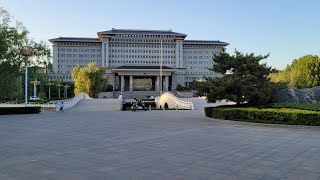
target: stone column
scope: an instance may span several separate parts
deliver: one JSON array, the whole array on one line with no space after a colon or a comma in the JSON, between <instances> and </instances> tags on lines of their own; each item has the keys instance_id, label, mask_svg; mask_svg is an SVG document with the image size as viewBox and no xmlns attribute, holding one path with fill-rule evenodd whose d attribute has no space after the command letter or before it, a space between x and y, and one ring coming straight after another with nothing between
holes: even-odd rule
<instances>
[{"instance_id":1,"label":"stone column","mask_svg":"<svg viewBox=\"0 0 320 180\"><path fill-rule=\"evenodd\" d=\"M169 76L165 76L165 80L164 84L165 86L164 87L164 91L168 91L169 85Z\"/></svg>"},{"instance_id":2,"label":"stone column","mask_svg":"<svg viewBox=\"0 0 320 180\"><path fill-rule=\"evenodd\" d=\"M129 81L129 91L133 91L133 76L131 74Z\"/></svg>"},{"instance_id":3,"label":"stone column","mask_svg":"<svg viewBox=\"0 0 320 180\"><path fill-rule=\"evenodd\" d=\"M121 84L121 91L124 91L125 79L123 75L122 74L120 82Z\"/></svg>"},{"instance_id":4,"label":"stone column","mask_svg":"<svg viewBox=\"0 0 320 180\"><path fill-rule=\"evenodd\" d=\"M156 85L155 83L156 87L155 90L158 91L160 90L159 85L160 87L159 83L160 85L160 76L156 76Z\"/></svg>"},{"instance_id":5,"label":"stone column","mask_svg":"<svg viewBox=\"0 0 320 180\"><path fill-rule=\"evenodd\" d=\"M109 43L108 39L103 38L102 43L102 66L105 67L109 67Z\"/></svg>"}]
</instances>

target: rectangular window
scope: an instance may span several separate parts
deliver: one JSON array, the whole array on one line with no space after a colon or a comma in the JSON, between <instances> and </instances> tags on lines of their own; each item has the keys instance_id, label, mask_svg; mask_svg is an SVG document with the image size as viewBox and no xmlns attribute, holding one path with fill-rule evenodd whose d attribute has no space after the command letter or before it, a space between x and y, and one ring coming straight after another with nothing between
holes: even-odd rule
<instances>
[{"instance_id":1,"label":"rectangular window","mask_svg":"<svg viewBox=\"0 0 320 180\"><path fill-rule=\"evenodd\" d=\"M197 56L194 56L194 59L197 59Z\"/></svg>"},{"instance_id":2,"label":"rectangular window","mask_svg":"<svg viewBox=\"0 0 320 180\"><path fill-rule=\"evenodd\" d=\"M61 54L61 57L66 57L66 55L65 54Z\"/></svg>"},{"instance_id":3,"label":"rectangular window","mask_svg":"<svg viewBox=\"0 0 320 180\"><path fill-rule=\"evenodd\" d=\"M90 49L85 49L85 52L90 52Z\"/></svg>"},{"instance_id":4,"label":"rectangular window","mask_svg":"<svg viewBox=\"0 0 320 180\"><path fill-rule=\"evenodd\" d=\"M199 56L199 59L203 59L203 56Z\"/></svg>"},{"instance_id":5,"label":"rectangular window","mask_svg":"<svg viewBox=\"0 0 320 180\"><path fill-rule=\"evenodd\" d=\"M67 52L72 52L72 50L73 49L69 48L68 47Z\"/></svg>"},{"instance_id":6,"label":"rectangular window","mask_svg":"<svg viewBox=\"0 0 320 180\"><path fill-rule=\"evenodd\" d=\"M79 56L77 54L73 54L74 59L75 58Z\"/></svg>"},{"instance_id":7,"label":"rectangular window","mask_svg":"<svg viewBox=\"0 0 320 180\"><path fill-rule=\"evenodd\" d=\"M192 56L188 56L188 59L192 59Z\"/></svg>"},{"instance_id":8,"label":"rectangular window","mask_svg":"<svg viewBox=\"0 0 320 180\"><path fill-rule=\"evenodd\" d=\"M101 52L101 49L97 49L97 52Z\"/></svg>"},{"instance_id":9,"label":"rectangular window","mask_svg":"<svg viewBox=\"0 0 320 180\"><path fill-rule=\"evenodd\" d=\"M86 59L87 58L90 57L90 54L85 54Z\"/></svg>"},{"instance_id":10,"label":"rectangular window","mask_svg":"<svg viewBox=\"0 0 320 180\"><path fill-rule=\"evenodd\" d=\"M91 49L91 52L96 52L96 49Z\"/></svg>"},{"instance_id":11,"label":"rectangular window","mask_svg":"<svg viewBox=\"0 0 320 180\"><path fill-rule=\"evenodd\" d=\"M193 54L197 54L197 51L193 51Z\"/></svg>"},{"instance_id":12,"label":"rectangular window","mask_svg":"<svg viewBox=\"0 0 320 180\"><path fill-rule=\"evenodd\" d=\"M91 58L95 58L95 54L91 54Z\"/></svg>"},{"instance_id":13,"label":"rectangular window","mask_svg":"<svg viewBox=\"0 0 320 180\"><path fill-rule=\"evenodd\" d=\"M67 50L64 48L59 49L62 51L60 52L65 52Z\"/></svg>"},{"instance_id":14,"label":"rectangular window","mask_svg":"<svg viewBox=\"0 0 320 180\"><path fill-rule=\"evenodd\" d=\"M202 54L203 52L204 51L199 51L199 54Z\"/></svg>"},{"instance_id":15,"label":"rectangular window","mask_svg":"<svg viewBox=\"0 0 320 180\"><path fill-rule=\"evenodd\" d=\"M78 49L73 49L73 52L78 52Z\"/></svg>"},{"instance_id":16,"label":"rectangular window","mask_svg":"<svg viewBox=\"0 0 320 180\"><path fill-rule=\"evenodd\" d=\"M83 54L79 54L79 57L82 58L85 56Z\"/></svg>"},{"instance_id":17,"label":"rectangular window","mask_svg":"<svg viewBox=\"0 0 320 180\"><path fill-rule=\"evenodd\" d=\"M197 64L197 61L195 61L192 63Z\"/></svg>"},{"instance_id":18,"label":"rectangular window","mask_svg":"<svg viewBox=\"0 0 320 180\"><path fill-rule=\"evenodd\" d=\"M192 64L192 61L188 61L188 64Z\"/></svg>"}]
</instances>

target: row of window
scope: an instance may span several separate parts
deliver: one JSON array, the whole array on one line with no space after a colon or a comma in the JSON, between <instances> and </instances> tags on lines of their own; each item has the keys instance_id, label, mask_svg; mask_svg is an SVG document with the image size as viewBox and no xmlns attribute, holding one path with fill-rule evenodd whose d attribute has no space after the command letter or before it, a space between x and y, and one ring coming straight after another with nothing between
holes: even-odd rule
<instances>
[{"instance_id":1,"label":"row of window","mask_svg":"<svg viewBox=\"0 0 320 180\"><path fill-rule=\"evenodd\" d=\"M129 60L109 60L109 63L118 63L122 64L129 63L144 64L158 64L161 62L159 61L149 61L139 60L135 61L131 60L133 61ZM173 61L163 61L163 64L175 64L175 62Z\"/></svg>"},{"instance_id":2,"label":"row of window","mask_svg":"<svg viewBox=\"0 0 320 180\"><path fill-rule=\"evenodd\" d=\"M213 62L211 61L183 61L183 64L213 64Z\"/></svg>"},{"instance_id":3,"label":"row of window","mask_svg":"<svg viewBox=\"0 0 320 180\"><path fill-rule=\"evenodd\" d=\"M158 55L109 55L109 58L126 58L141 59L160 59L160 56ZM174 56L163 56L164 59L173 59L176 57Z\"/></svg>"},{"instance_id":4,"label":"row of window","mask_svg":"<svg viewBox=\"0 0 320 180\"><path fill-rule=\"evenodd\" d=\"M87 49L81 48L77 49L67 48L59 48L58 51L65 52L94 52L92 53L97 52L101 52L101 49L91 49L85 48Z\"/></svg>"},{"instance_id":5,"label":"row of window","mask_svg":"<svg viewBox=\"0 0 320 180\"><path fill-rule=\"evenodd\" d=\"M209 59L210 57L210 59L213 57L205 56L190 56L186 57L188 56L183 56L183 59L186 59L184 60L189 59Z\"/></svg>"},{"instance_id":6,"label":"row of window","mask_svg":"<svg viewBox=\"0 0 320 180\"><path fill-rule=\"evenodd\" d=\"M87 58L92 57L90 58L94 58L98 57L96 58L101 58L101 54L96 54L98 55L92 54L78 54L80 55L76 54L61 54L57 56L60 57L65 57L72 58L70 57L76 58L80 57L78 58L85 58L83 57Z\"/></svg>"},{"instance_id":7,"label":"row of window","mask_svg":"<svg viewBox=\"0 0 320 180\"><path fill-rule=\"evenodd\" d=\"M58 59L58 64L59 62L64 63L76 63L91 62L96 62L101 63L101 60L90 60L86 59L88 60L61 60L59 61Z\"/></svg>"},{"instance_id":8,"label":"row of window","mask_svg":"<svg viewBox=\"0 0 320 180\"><path fill-rule=\"evenodd\" d=\"M187 54L216 54L216 55L220 53L220 51L219 50L211 51L206 51L208 50L204 51L201 50L199 51L193 50L195 51L190 50L186 51L188 50L184 50L183 53L185 54L189 53Z\"/></svg>"},{"instance_id":9,"label":"row of window","mask_svg":"<svg viewBox=\"0 0 320 180\"><path fill-rule=\"evenodd\" d=\"M141 50L137 49L139 50L127 49L109 49L109 52L114 53L160 53L160 50ZM164 50L162 51L164 54L169 53L175 53L175 50Z\"/></svg>"},{"instance_id":10,"label":"row of window","mask_svg":"<svg viewBox=\"0 0 320 180\"><path fill-rule=\"evenodd\" d=\"M157 42L161 42L161 39L140 39L142 38L137 39L121 38L113 38L112 37L111 42L127 42L142 43L146 43L150 42L152 43ZM171 39L163 39L162 42L165 43L172 43L175 42Z\"/></svg>"},{"instance_id":11,"label":"row of window","mask_svg":"<svg viewBox=\"0 0 320 180\"><path fill-rule=\"evenodd\" d=\"M111 44L108 46L113 47L122 47L137 48L159 48L160 50L161 46L162 45L154 45L142 44L144 45L136 44ZM170 48L175 48L175 45L164 45L161 47L165 49Z\"/></svg>"}]
</instances>

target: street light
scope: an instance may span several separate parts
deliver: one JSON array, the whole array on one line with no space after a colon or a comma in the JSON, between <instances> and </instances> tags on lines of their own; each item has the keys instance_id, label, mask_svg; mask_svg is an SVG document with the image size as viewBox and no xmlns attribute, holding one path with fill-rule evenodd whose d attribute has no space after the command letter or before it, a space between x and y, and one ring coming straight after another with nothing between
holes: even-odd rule
<instances>
[{"instance_id":1,"label":"street light","mask_svg":"<svg viewBox=\"0 0 320 180\"><path fill-rule=\"evenodd\" d=\"M59 82L60 83L55 85L58 87L58 96L60 100L60 87L64 85L59 84L61 83Z\"/></svg>"},{"instance_id":2,"label":"street light","mask_svg":"<svg viewBox=\"0 0 320 180\"><path fill-rule=\"evenodd\" d=\"M65 85L64 87L63 85L64 89L64 95L65 93L64 97L67 98L67 90L70 86L66 84Z\"/></svg>"},{"instance_id":3,"label":"street light","mask_svg":"<svg viewBox=\"0 0 320 180\"><path fill-rule=\"evenodd\" d=\"M50 80L49 78L49 83L46 84L49 86L49 95L48 96L50 100L51 98L51 85L54 85L54 83L51 83Z\"/></svg>"},{"instance_id":4,"label":"street light","mask_svg":"<svg viewBox=\"0 0 320 180\"><path fill-rule=\"evenodd\" d=\"M41 84L39 83L41 82L36 80L38 79L36 77L34 81L32 81L30 82L34 84L34 98L38 97L37 96L37 85Z\"/></svg>"},{"instance_id":5,"label":"street light","mask_svg":"<svg viewBox=\"0 0 320 180\"><path fill-rule=\"evenodd\" d=\"M28 105L28 61L29 57L36 55L38 55L42 54L42 52L29 46L22 46L22 49L14 48L12 48L13 53L16 54L20 54L24 56L25 68L25 107L29 106Z\"/></svg>"}]
</instances>

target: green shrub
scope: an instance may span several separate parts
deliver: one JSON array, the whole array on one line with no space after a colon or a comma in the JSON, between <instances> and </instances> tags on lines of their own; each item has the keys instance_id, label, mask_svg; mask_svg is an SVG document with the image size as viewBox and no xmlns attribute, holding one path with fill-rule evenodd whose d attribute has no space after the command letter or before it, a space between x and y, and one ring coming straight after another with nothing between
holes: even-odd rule
<instances>
[{"instance_id":1,"label":"green shrub","mask_svg":"<svg viewBox=\"0 0 320 180\"><path fill-rule=\"evenodd\" d=\"M40 113L41 111L41 107L0 107L0 115L15 114L29 114Z\"/></svg>"},{"instance_id":2,"label":"green shrub","mask_svg":"<svg viewBox=\"0 0 320 180\"><path fill-rule=\"evenodd\" d=\"M276 103L278 104L274 104L270 107L277 108L285 108L300 109L305 110L320 111L320 104L312 104L302 103L304 104L296 103Z\"/></svg>"},{"instance_id":3,"label":"green shrub","mask_svg":"<svg viewBox=\"0 0 320 180\"><path fill-rule=\"evenodd\" d=\"M233 120L253 122L270 123L278 124L301 125L305 125L320 126L320 112L306 110L287 108L255 108L251 107L243 108L245 107L240 108L232 107L205 107L205 113L207 117L211 117L219 119Z\"/></svg>"}]
</instances>

